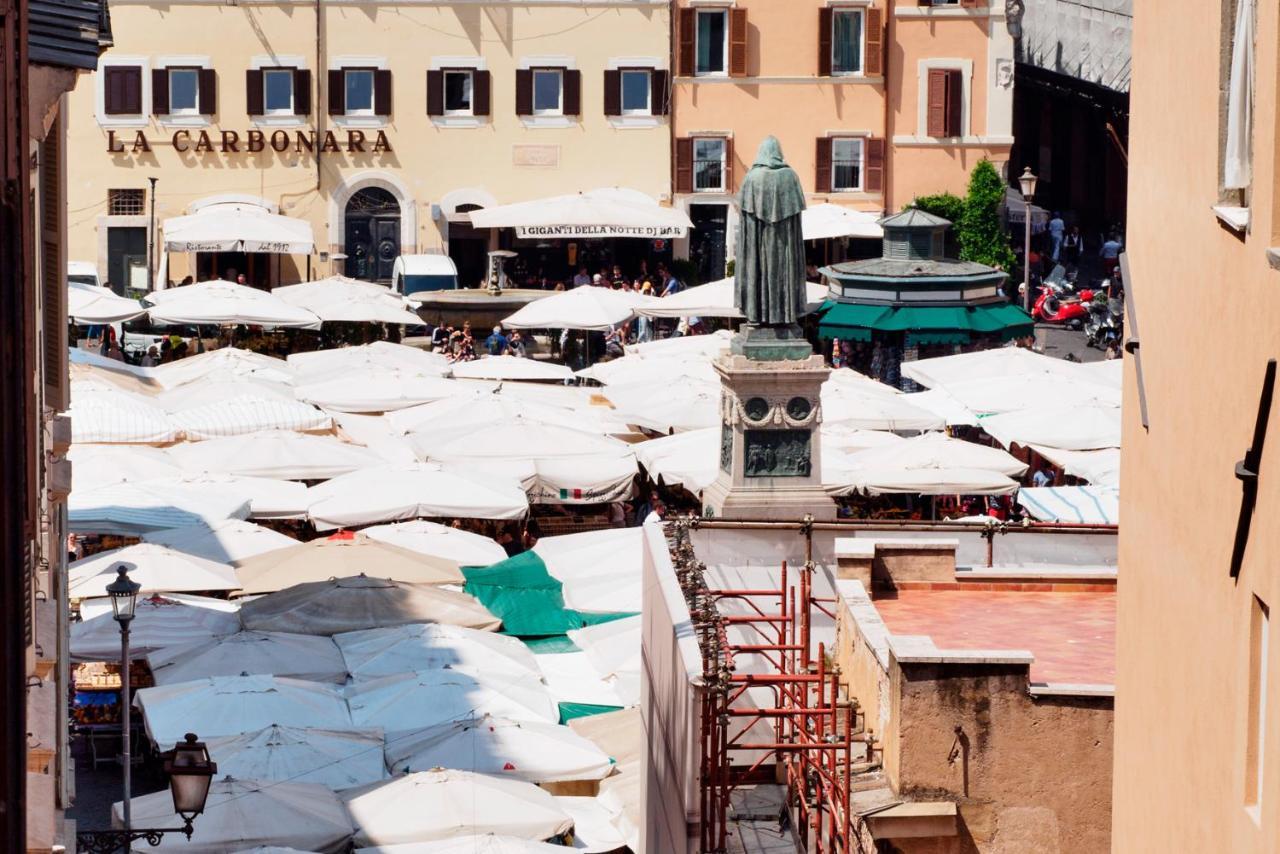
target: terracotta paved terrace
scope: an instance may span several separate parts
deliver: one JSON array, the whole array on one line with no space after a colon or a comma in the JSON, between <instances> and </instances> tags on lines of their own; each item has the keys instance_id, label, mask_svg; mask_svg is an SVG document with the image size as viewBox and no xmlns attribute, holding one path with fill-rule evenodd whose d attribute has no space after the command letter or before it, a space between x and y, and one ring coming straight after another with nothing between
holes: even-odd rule
<instances>
[{"instance_id":1,"label":"terracotta paved terrace","mask_svg":"<svg viewBox=\"0 0 1280 854\"><path fill-rule=\"evenodd\" d=\"M875 604L891 634L901 635L929 635L939 649L983 649L1028 650L1036 657L1029 674L1032 682L1115 684L1115 647L1116 595L1112 592L1002 592L935 590L908 590L899 592L896 598L875 599Z\"/></svg>"}]
</instances>

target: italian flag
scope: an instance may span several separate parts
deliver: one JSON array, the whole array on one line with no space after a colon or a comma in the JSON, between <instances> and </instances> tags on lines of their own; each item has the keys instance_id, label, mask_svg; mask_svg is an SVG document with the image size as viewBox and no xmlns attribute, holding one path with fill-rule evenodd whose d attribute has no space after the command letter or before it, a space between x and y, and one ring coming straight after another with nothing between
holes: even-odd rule
<instances>
[{"instance_id":1,"label":"italian flag","mask_svg":"<svg viewBox=\"0 0 1280 854\"><path fill-rule=\"evenodd\" d=\"M559 490L559 498L562 500L571 499L581 499L583 495L583 489L562 489Z\"/></svg>"}]
</instances>

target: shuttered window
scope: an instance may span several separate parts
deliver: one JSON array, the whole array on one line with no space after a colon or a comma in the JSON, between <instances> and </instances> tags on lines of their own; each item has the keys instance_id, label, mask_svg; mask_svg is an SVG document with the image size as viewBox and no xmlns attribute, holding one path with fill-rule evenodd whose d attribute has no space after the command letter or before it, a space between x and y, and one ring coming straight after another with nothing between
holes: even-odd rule
<instances>
[{"instance_id":1,"label":"shuttered window","mask_svg":"<svg viewBox=\"0 0 1280 854\"><path fill-rule=\"evenodd\" d=\"M329 93L329 113L335 116L390 116L392 108L392 79L390 70L367 67L347 67L328 71Z\"/></svg>"},{"instance_id":2,"label":"shuttered window","mask_svg":"<svg viewBox=\"0 0 1280 854\"><path fill-rule=\"evenodd\" d=\"M727 137L685 137L676 140L676 193L693 193L697 192L716 193L730 192L733 187L733 152L732 139Z\"/></svg>"},{"instance_id":3,"label":"shuttered window","mask_svg":"<svg viewBox=\"0 0 1280 854\"><path fill-rule=\"evenodd\" d=\"M962 72L954 69L930 69L928 73L927 88L927 135L933 137L958 137L964 135L963 121L964 103Z\"/></svg>"},{"instance_id":4,"label":"shuttered window","mask_svg":"<svg viewBox=\"0 0 1280 854\"><path fill-rule=\"evenodd\" d=\"M603 80L604 89L603 98L604 116L658 116L668 114L668 73L664 70L648 68L624 68L605 70Z\"/></svg>"},{"instance_id":5,"label":"shuttered window","mask_svg":"<svg viewBox=\"0 0 1280 854\"><path fill-rule=\"evenodd\" d=\"M581 71L560 67L517 69L516 90L516 111L519 116L577 116L581 114Z\"/></svg>"},{"instance_id":6,"label":"shuttered window","mask_svg":"<svg viewBox=\"0 0 1280 854\"><path fill-rule=\"evenodd\" d=\"M864 145L864 162L863 191L869 193L884 193L885 151L885 139L872 137L866 139Z\"/></svg>"},{"instance_id":7,"label":"shuttered window","mask_svg":"<svg viewBox=\"0 0 1280 854\"><path fill-rule=\"evenodd\" d=\"M103 68L104 103L104 113L108 115L138 115L142 113L142 68L138 66L111 65Z\"/></svg>"},{"instance_id":8,"label":"shuttered window","mask_svg":"<svg viewBox=\"0 0 1280 854\"><path fill-rule=\"evenodd\" d=\"M885 31L882 15L882 11L878 8L867 8L865 16L864 58L863 62L864 72L867 76L881 76L885 75L884 66L884 53Z\"/></svg>"},{"instance_id":9,"label":"shuttered window","mask_svg":"<svg viewBox=\"0 0 1280 854\"><path fill-rule=\"evenodd\" d=\"M62 120L60 116L53 123L39 150L39 164L41 281L43 302L43 371L46 405L59 412L68 408L67 320L66 313L65 257L62 250L64 205L63 192Z\"/></svg>"},{"instance_id":10,"label":"shuttered window","mask_svg":"<svg viewBox=\"0 0 1280 854\"><path fill-rule=\"evenodd\" d=\"M312 111L312 88L311 71L306 69L287 69L291 72L293 79L293 92L294 114L298 116L309 116Z\"/></svg>"},{"instance_id":11,"label":"shuttered window","mask_svg":"<svg viewBox=\"0 0 1280 854\"><path fill-rule=\"evenodd\" d=\"M734 77L745 77L748 73L748 57L747 46L749 30L747 16L747 10L743 8L729 9L729 76Z\"/></svg>"},{"instance_id":12,"label":"shuttered window","mask_svg":"<svg viewBox=\"0 0 1280 854\"><path fill-rule=\"evenodd\" d=\"M696 72L698 10L686 8L680 10L677 31L677 73L683 76L693 76Z\"/></svg>"},{"instance_id":13,"label":"shuttered window","mask_svg":"<svg viewBox=\"0 0 1280 854\"><path fill-rule=\"evenodd\" d=\"M833 138L825 137L817 139L816 152L815 191L819 193L848 192L882 193L884 184L884 139L874 137Z\"/></svg>"},{"instance_id":14,"label":"shuttered window","mask_svg":"<svg viewBox=\"0 0 1280 854\"><path fill-rule=\"evenodd\" d=\"M836 192L859 192L863 186L863 138L836 138L831 140L831 189Z\"/></svg>"},{"instance_id":15,"label":"shuttered window","mask_svg":"<svg viewBox=\"0 0 1280 854\"><path fill-rule=\"evenodd\" d=\"M696 56L695 73L701 75L711 75L724 74L728 72L729 36L729 10L718 9L714 10L696 10Z\"/></svg>"}]
</instances>

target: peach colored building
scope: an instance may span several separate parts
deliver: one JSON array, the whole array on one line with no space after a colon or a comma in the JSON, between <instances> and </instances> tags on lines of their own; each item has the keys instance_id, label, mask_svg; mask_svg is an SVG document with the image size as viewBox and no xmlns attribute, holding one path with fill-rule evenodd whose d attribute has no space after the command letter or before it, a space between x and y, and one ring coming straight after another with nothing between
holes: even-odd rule
<instances>
[{"instance_id":1,"label":"peach colored building","mask_svg":"<svg viewBox=\"0 0 1280 854\"><path fill-rule=\"evenodd\" d=\"M696 227L687 250L705 278L713 278L732 254L736 221L732 200L761 140L771 133L779 138L788 161L796 168L812 203L829 202L871 212L897 211L917 195L964 191L970 169L984 156L1004 167L1012 144L1013 42L1005 24L1004 0L851 0L678 0L675 19L673 112L675 200L688 209Z\"/></svg>"},{"instance_id":2,"label":"peach colored building","mask_svg":"<svg viewBox=\"0 0 1280 854\"><path fill-rule=\"evenodd\" d=\"M1280 356L1280 304L1276 299L1280 237L1277 125L1280 6L1234 0L1178 4L1177 15L1159 0L1137 0L1134 11L1128 238L1128 333L1135 357L1126 357L1119 596L1114 848L1115 852L1220 851L1247 854L1280 851L1280 632L1269 624L1280 603L1280 423L1267 379L1267 362ZM1169 310L1202 299L1207 311Z\"/></svg>"}]
</instances>

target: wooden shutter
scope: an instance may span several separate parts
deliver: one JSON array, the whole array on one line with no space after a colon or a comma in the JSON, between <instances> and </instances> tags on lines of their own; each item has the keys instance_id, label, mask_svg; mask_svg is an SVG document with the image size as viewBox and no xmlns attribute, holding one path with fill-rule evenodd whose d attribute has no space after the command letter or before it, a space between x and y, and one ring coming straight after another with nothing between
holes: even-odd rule
<instances>
[{"instance_id":1,"label":"wooden shutter","mask_svg":"<svg viewBox=\"0 0 1280 854\"><path fill-rule=\"evenodd\" d=\"M297 116L309 116L312 111L312 79L310 70L304 69L293 69L294 97L294 111Z\"/></svg>"},{"instance_id":2,"label":"wooden shutter","mask_svg":"<svg viewBox=\"0 0 1280 854\"><path fill-rule=\"evenodd\" d=\"M945 135L951 137L958 137L964 135L963 118L963 84L962 73L958 70L951 70L946 72L945 125L946 131Z\"/></svg>"},{"instance_id":3,"label":"wooden shutter","mask_svg":"<svg viewBox=\"0 0 1280 854\"><path fill-rule=\"evenodd\" d=\"M567 116L581 116L581 71L574 69L562 69L562 84L563 88L562 97L563 113Z\"/></svg>"},{"instance_id":4,"label":"wooden shutter","mask_svg":"<svg viewBox=\"0 0 1280 854\"><path fill-rule=\"evenodd\" d=\"M345 111L345 80L343 70L329 70L327 76L328 98L328 111L330 115L343 115Z\"/></svg>"},{"instance_id":5,"label":"wooden shutter","mask_svg":"<svg viewBox=\"0 0 1280 854\"><path fill-rule=\"evenodd\" d=\"M151 75L152 79L152 113L158 115L169 114L170 106L168 76L168 68L152 69Z\"/></svg>"},{"instance_id":6,"label":"wooden shutter","mask_svg":"<svg viewBox=\"0 0 1280 854\"><path fill-rule=\"evenodd\" d=\"M864 140L864 164L863 187L864 191L870 193L882 193L884 189L884 175L885 139L872 137Z\"/></svg>"},{"instance_id":7,"label":"wooden shutter","mask_svg":"<svg viewBox=\"0 0 1280 854\"><path fill-rule=\"evenodd\" d=\"M747 77L747 52L748 30L747 10L743 8L734 8L729 10L729 77Z\"/></svg>"},{"instance_id":8,"label":"wooden shutter","mask_svg":"<svg viewBox=\"0 0 1280 854\"><path fill-rule=\"evenodd\" d=\"M734 192L734 176L735 172L734 141L732 137L724 137L724 191L728 193Z\"/></svg>"},{"instance_id":9,"label":"wooden shutter","mask_svg":"<svg viewBox=\"0 0 1280 854\"><path fill-rule=\"evenodd\" d=\"M866 53L864 61L864 71L867 76L881 76L885 75L884 50L884 28L882 12L879 8L868 8L865 15L866 33L865 39Z\"/></svg>"},{"instance_id":10,"label":"wooden shutter","mask_svg":"<svg viewBox=\"0 0 1280 854\"><path fill-rule=\"evenodd\" d=\"M428 116L444 116L444 70L427 70L427 91L426 108ZM473 81L473 104L475 86Z\"/></svg>"},{"instance_id":11,"label":"wooden shutter","mask_svg":"<svg viewBox=\"0 0 1280 854\"><path fill-rule=\"evenodd\" d=\"M211 116L217 114L217 74L215 69L199 69L199 82L198 101L200 114Z\"/></svg>"},{"instance_id":12,"label":"wooden shutter","mask_svg":"<svg viewBox=\"0 0 1280 854\"><path fill-rule=\"evenodd\" d=\"M39 177L40 209L41 282L43 293L43 376L47 406L59 412L68 408L67 321L65 267L62 236L64 208L63 183L62 120L59 116L54 121L40 147Z\"/></svg>"},{"instance_id":13,"label":"wooden shutter","mask_svg":"<svg viewBox=\"0 0 1280 854\"><path fill-rule=\"evenodd\" d=\"M246 71L246 113L251 116L259 116L264 114L263 72L258 69L251 69Z\"/></svg>"},{"instance_id":14,"label":"wooden shutter","mask_svg":"<svg viewBox=\"0 0 1280 854\"><path fill-rule=\"evenodd\" d=\"M491 73L487 70L473 70L472 75L472 96L473 116L491 116Z\"/></svg>"},{"instance_id":15,"label":"wooden shutter","mask_svg":"<svg viewBox=\"0 0 1280 854\"><path fill-rule=\"evenodd\" d=\"M117 66L104 67L104 112L108 115L136 115L142 112L141 95L142 69L138 66Z\"/></svg>"},{"instance_id":16,"label":"wooden shutter","mask_svg":"<svg viewBox=\"0 0 1280 854\"><path fill-rule=\"evenodd\" d=\"M819 8L818 75L824 77L832 75L833 33L834 19L833 10L829 7Z\"/></svg>"},{"instance_id":17,"label":"wooden shutter","mask_svg":"<svg viewBox=\"0 0 1280 854\"><path fill-rule=\"evenodd\" d=\"M621 72L617 70L605 70L604 75L604 83L603 108L605 116L618 116L622 115L621 102Z\"/></svg>"},{"instance_id":18,"label":"wooden shutter","mask_svg":"<svg viewBox=\"0 0 1280 854\"><path fill-rule=\"evenodd\" d=\"M691 76L695 75L697 14L697 9L687 8L680 10L678 33L678 54L677 73L682 76Z\"/></svg>"},{"instance_id":19,"label":"wooden shutter","mask_svg":"<svg viewBox=\"0 0 1280 854\"><path fill-rule=\"evenodd\" d=\"M670 72L664 69L654 69L651 73L651 113L656 116L664 116L670 113Z\"/></svg>"},{"instance_id":20,"label":"wooden shutter","mask_svg":"<svg viewBox=\"0 0 1280 854\"><path fill-rule=\"evenodd\" d=\"M948 71L943 69L931 69L928 71L927 86L927 135L931 137L942 137L947 135L946 119L947 87L947 79Z\"/></svg>"},{"instance_id":21,"label":"wooden shutter","mask_svg":"<svg viewBox=\"0 0 1280 854\"><path fill-rule=\"evenodd\" d=\"M827 137L819 137L816 146L815 193L828 193L832 191L832 140Z\"/></svg>"},{"instance_id":22,"label":"wooden shutter","mask_svg":"<svg viewBox=\"0 0 1280 854\"><path fill-rule=\"evenodd\" d=\"M685 137L676 139L675 150L675 188L677 193L693 193L693 145L695 141L691 138Z\"/></svg>"},{"instance_id":23,"label":"wooden shutter","mask_svg":"<svg viewBox=\"0 0 1280 854\"><path fill-rule=\"evenodd\" d=\"M374 114L378 116L390 116L392 112L392 71L385 69L379 69L374 72Z\"/></svg>"},{"instance_id":24,"label":"wooden shutter","mask_svg":"<svg viewBox=\"0 0 1280 854\"><path fill-rule=\"evenodd\" d=\"M531 69L517 69L516 74L516 114L525 116L533 114L533 73Z\"/></svg>"}]
</instances>

